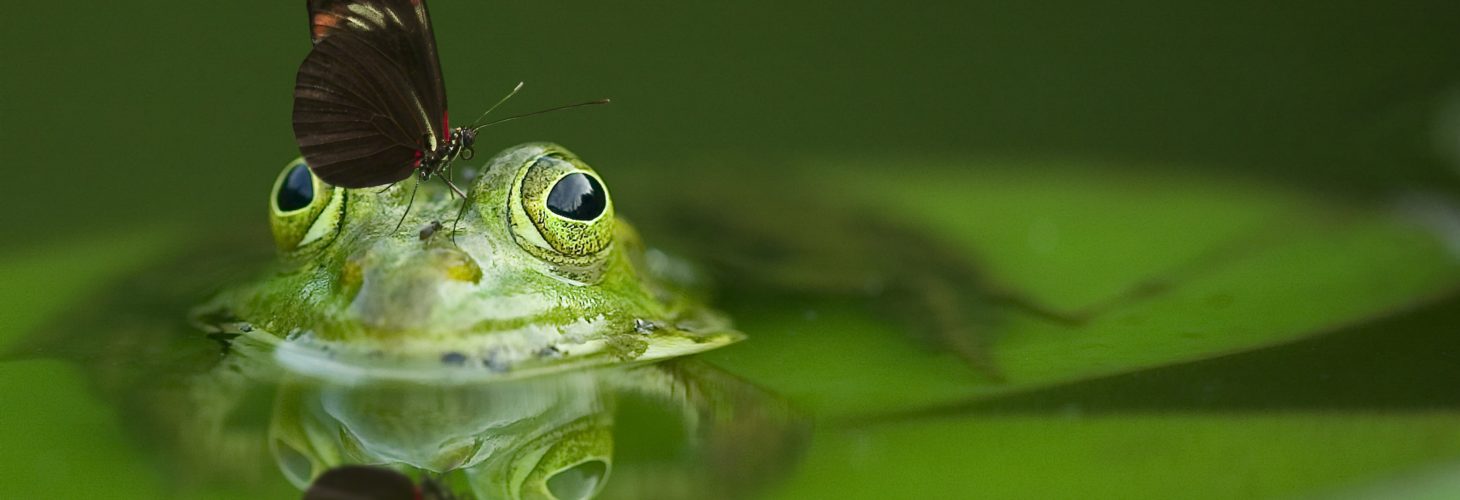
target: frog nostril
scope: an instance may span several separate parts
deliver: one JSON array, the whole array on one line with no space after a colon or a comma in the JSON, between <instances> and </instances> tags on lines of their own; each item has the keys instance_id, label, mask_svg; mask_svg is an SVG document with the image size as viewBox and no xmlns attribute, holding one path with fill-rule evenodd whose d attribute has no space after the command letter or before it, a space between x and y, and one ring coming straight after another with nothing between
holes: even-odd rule
<instances>
[{"instance_id":1,"label":"frog nostril","mask_svg":"<svg viewBox=\"0 0 1460 500\"><path fill-rule=\"evenodd\" d=\"M462 282L477 283L482 277L482 272L476 261L462 250L441 248L432 250L432 256L437 265L449 279Z\"/></svg>"},{"instance_id":2,"label":"frog nostril","mask_svg":"<svg viewBox=\"0 0 1460 500\"><path fill-rule=\"evenodd\" d=\"M353 292L358 290L364 279L364 268L362 260L358 255L347 259L340 271L339 280L341 287L346 290Z\"/></svg>"}]
</instances>

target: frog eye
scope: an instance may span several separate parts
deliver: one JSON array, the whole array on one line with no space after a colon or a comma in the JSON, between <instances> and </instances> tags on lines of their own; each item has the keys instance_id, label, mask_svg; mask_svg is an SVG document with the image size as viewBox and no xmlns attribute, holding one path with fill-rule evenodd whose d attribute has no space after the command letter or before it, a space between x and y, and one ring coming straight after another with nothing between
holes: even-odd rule
<instances>
[{"instance_id":1,"label":"frog eye","mask_svg":"<svg viewBox=\"0 0 1460 500\"><path fill-rule=\"evenodd\" d=\"M315 196L313 175L304 164L295 164L285 172L279 180L275 195L275 208L281 213L291 213L309 207Z\"/></svg>"},{"instance_id":2,"label":"frog eye","mask_svg":"<svg viewBox=\"0 0 1460 500\"><path fill-rule=\"evenodd\" d=\"M557 472L547 479L545 483L549 492L556 498L563 499L584 499L593 498L602 488L610 468L607 462L603 460L589 460Z\"/></svg>"},{"instance_id":3,"label":"frog eye","mask_svg":"<svg viewBox=\"0 0 1460 500\"><path fill-rule=\"evenodd\" d=\"M556 215L578 221L591 222L603 214L607 207L607 193L594 176L580 172L575 172L559 178L549 192L546 202L547 208Z\"/></svg>"},{"instance_id":4,"label":"frog eye","mask_svg":"<svg viewBox=\"0 0 1460 500\"><path fill-rule=\"evenodd\" d=\"M563 151L537 157L521 173L512 197L513 228L518 244L535 255L556 264L583 267L600 260L612 241L614 219L610 195L598 175L585 164Z\"/></svg>"},{"instance_id":5,"label":"frog eye","mask_svg":"<svg viewBox=\"0 0 1460 500\"><path fill-rule=\"evenodd\" d=\"M343 208L344 190L335 188L325 183L312 173L303 160L299 159L286 166L275 181L270 200L270 221L277 246L283 251L291 251L308 247L329 239L337 233Z\"/></svg>"}]
</instances>

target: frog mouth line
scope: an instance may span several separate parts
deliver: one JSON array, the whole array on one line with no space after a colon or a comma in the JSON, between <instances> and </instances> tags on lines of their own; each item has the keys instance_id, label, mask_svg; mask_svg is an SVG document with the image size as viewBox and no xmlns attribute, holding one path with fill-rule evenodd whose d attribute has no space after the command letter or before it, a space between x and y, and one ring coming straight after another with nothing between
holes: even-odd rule
<instances>
[{"instance_id":1,"label":"frog mouth line","mask_svg":"<svg viewBox=\"0 0 1460 500\"><path fill-rule=\"evenodd\" d=\"M244 335L272 344L274 361L292 373L339 383L390 381L433 383L471 383L528 378L558 372L611 365L641 364L710 350L742 340L745 336L738 331L726 329L704 332L693 332L672 328L633 333L596 331L591 333L567 334L549 326L464 340L445 342L426 340L392 342L389 346L355 340L341 341L320 339L309 332L301 332L283 339L257 329Z\"/></svg>"}]
</instances>

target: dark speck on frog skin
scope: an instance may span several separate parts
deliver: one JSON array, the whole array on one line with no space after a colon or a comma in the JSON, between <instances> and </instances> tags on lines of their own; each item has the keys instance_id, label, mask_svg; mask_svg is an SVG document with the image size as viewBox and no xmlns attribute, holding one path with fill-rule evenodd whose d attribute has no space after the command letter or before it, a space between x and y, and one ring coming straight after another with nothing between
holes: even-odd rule
<instances>
[{"instance_id":1,"label":"dark speck on frog skin","mask_svg":"<svg viewBox=\"0 0 1460 500\"><path fill-rule=\"evenodd\" d=\"M467 361L467 357L465 354L458 352L446 352L441 357L441 361L446 364L455 365L462 365Z\"/></svg>"},{"instance_id":2,"label":"dark speck on frog skin","mask_svg":"<svg viewBox=\"0 0 1460 500\"><path fill-rule=\"evenodd\" d=\"M485 367L495 372L501 372L506 371L507 367L501 359L500 353L493 351L486 356L482 361Z\"/></svg>"}]
</instances>

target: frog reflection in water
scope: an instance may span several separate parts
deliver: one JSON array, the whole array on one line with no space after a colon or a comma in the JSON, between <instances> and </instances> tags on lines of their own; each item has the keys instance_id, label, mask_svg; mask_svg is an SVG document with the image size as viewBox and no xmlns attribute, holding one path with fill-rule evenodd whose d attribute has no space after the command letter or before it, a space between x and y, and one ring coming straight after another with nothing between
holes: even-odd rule
<instances>
[{"instance_id":1,"label":"frog reflection in water","mask_svg":"<svg viewBox=\"0 0 1460 500\"><path fill-rule=\"evenodd\" d=\"M669 485L693 485L694 498L735 498L761 489L766 482L781 476L806 440L806 426L779 400L702 363L671 362L633 368L582 370L479 384L320 384L317 380L287 379L281 384L269 426L269 447L285 477L302 488L327 471L348 464L375 464L424 472L450 490L470 493L471 499L585 499L606 491L613 498L664 497ZM689 437L672 459L643 461L643 449L628 454L641 457L616 466L614 448L643 448L631 434L650 435L648 441L662 441L665 435ZM623 400L652 403L647 408L664 416L647 418L650 422L616 422L615 409ZM617 424L630 430L629 444L615 443Z\"/></svg>"},{"instance_id":2,"label":"frog reflection in water","mask_svg":"<svg viewBox=\"0 0 1460 500\"><path fill-rule=\"evenodd\" d=\"M383 190L333 188L323 183L298 160L286 167L276 182L270 206L272 228L283 257L282 269L264 280L226 292L199 310L203 327L280 344L279 359L296 370L320 374L432 380L490 379L578 367L662 359L719 347L742 338L719 315L701 306L646 258L634 230L615 216L611 197L596 172L568 151L553 144L527 144L504 151L491 161L473 183L464 213L445 191L424 185L421 201L406 184ZM451 230L435 230L445 220ZM400 225L427 230L396 230Z\"/></svg>"}]
</instances>

